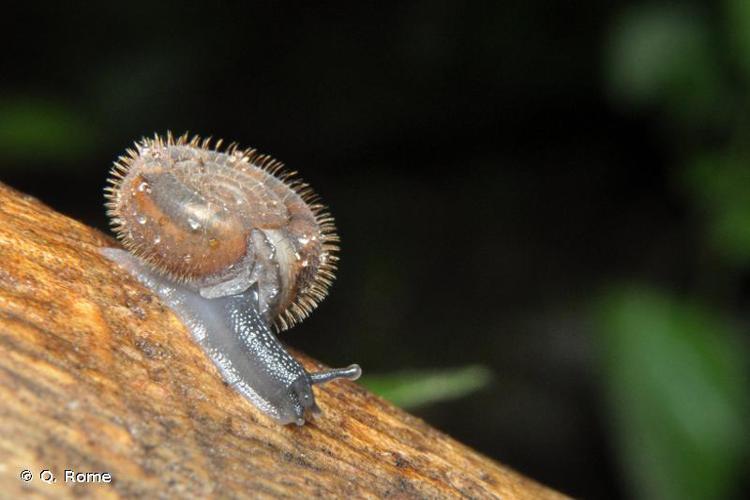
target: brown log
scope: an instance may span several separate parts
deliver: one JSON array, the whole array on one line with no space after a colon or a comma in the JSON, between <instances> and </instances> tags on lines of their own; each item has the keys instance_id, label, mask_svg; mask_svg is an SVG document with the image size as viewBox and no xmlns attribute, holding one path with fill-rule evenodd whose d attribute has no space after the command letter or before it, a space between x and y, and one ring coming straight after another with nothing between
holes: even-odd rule
<instances>
[{"instance_id":1,"label":"brown log","mask_svg":"<svg viewBox=\"0 0 750 500\"><path fill-rule=\"evenodd\" d=\"M338 382L315 389L323 415L302 427L276 425L221 381L217 371L173 313L145 288L98 253L100 247L117 245L111 238L49 209L38 201L0 184L0 489L7 498L31 493L38 497L90 496L107 498L134 497L380 497L562 498L558 494L475 452L351 382ZM66 483L64 470L79 472L109 472L112 483ZM57 482L48 484L39 478L43 469L51 470ZM308 368L320 366L313 360L299 355ZM19 478L23 469L32 473L30 482Z\"/></svg>"}]
</instances>

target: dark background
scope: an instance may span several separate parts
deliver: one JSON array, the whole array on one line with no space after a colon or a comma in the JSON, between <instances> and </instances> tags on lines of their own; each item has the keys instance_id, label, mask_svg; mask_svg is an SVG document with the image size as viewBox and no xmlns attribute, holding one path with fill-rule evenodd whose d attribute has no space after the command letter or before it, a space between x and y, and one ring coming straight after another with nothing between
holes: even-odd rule
<instances>
[{"instance_id":1,"label":"dark background","mask_svg":"<svg viewBox=\"0 0 750 500\"><path fill-rule=\"evenodd\" d=\"M111 162L138 138L167 130L213 135L270 153L301 173L332 209L342 238L340 273L330 296L311 318L282 339L331 365L360 362L369 385L460 440L542 482L578 497L717 498L738 495L747 485L747 313L750 296L750 156L747 151L750 11L743 2L610 2L586 1L348 3L175 3L159 2L65 3L5 9L0 25L3 46L0 80L0 179L65 213L105 230L102 190ZM421 380L436 385L435 373L450 381L467 373L491 374L468 389L422 402L397 397L382 387L383 375L399 387Z\"/></svg>"}]
</instances>

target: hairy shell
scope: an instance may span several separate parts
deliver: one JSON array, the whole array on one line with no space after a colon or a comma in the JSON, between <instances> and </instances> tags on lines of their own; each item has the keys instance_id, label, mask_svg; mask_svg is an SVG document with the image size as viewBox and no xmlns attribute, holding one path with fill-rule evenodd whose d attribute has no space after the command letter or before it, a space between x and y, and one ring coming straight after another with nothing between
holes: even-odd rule
<instances>
[{"instance_id":1,"label":"hairy shell","mask_svg":"<svg viewBox=\"0 0 750 500\"><path fill-rule=\"evenodd\" d=\"M126 248L161 274L177 282L196 287L206 298L244 291L252 283L259 283L262 314L281 331L305 318L326 295L334 276L338 239L332 218L308 185L295 177L295 172L285 172L281 163L252 149L241 150L234 144L222 151L220 140L212 147L210 139L188 138L187 134L176 139L170 133L164 138L157 136L141 140L114 164L106 191L108 212L114 230Z\"/></svg>"}]
</instances>

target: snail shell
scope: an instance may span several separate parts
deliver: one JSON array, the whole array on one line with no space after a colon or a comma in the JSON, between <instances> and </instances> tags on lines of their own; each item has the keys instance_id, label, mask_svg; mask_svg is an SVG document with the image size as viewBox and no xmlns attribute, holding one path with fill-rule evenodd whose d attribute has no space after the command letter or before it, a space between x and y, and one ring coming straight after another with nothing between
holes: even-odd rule
<instances>
[{"instance_id":1,"label":"snail shell","mask_svg":"<svg viewBox=\"0 0 750 500\"><path fill-rule=\"evenodd\" d=\"M105 194L112 227L128 253L113 248L103 252L158 294L180 316L228 382L262 410L282 423L294 422L301 425L316 408L311 385L338 378L356 379L361 372L358 366L310 374L284 350L269 327L282 331L303 320L326 295L334 277L338 239L332 218L308 185L284 170L281 163L252 149L242 150L233 145L222 151L220 140L212 148L210 139L188 138L187 134L175 139L171 134L140 141L114 164Z\"/></svg>"},{"instance_id":2,"label":"snail shell","mask_svg":"<svg viewBox=\"0 0 750 500\"><path fill-rule=\"evenodd\" d=\"M159 136L141 141L115 164L106 193L108 212L115 232L127 249L173 280L198 286L206 298L225 295L227 290L242 290L258 280L264 312L283 330L304 319L326 295L334 276L338 238L332 218L307 184L293 178L295 173L283 173L283 164L252 149L242 151L232 144L224 153L210 149L210 139L200 140L197 136L190 140L185 135L175 140L170 134L164 141Z\"/></svg>"}]
</instances>

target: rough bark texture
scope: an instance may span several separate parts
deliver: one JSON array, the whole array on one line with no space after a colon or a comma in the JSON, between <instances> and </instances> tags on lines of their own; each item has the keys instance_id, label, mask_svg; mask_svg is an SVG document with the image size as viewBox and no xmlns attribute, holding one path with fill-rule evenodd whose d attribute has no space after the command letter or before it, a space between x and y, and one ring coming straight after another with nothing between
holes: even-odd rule
<instances>
[{"instance_id":1,"label":"rough bark texture","mask_svg":"<svg viewBox=\"0 0 750 500\"><path fill-rule=\"evenodd\" d=\"M39 496L150 497L390 497L556 498L560 495L484 457L351 382L338 382L315 389L323 416L301 428L277 426L223 383L215 369L175 316L156 297L97 253L100 247L114 245L114 240L0 184L0 491L10 497L31 493ZM66 484L63 470L111 472L111 484ZM43 483L38 474L48 468L57 476L54 484ZM18 477L25 468L33 473L27 482ZM301 356L308 368L318 364Z\"/></svg>"}]
</instances>

